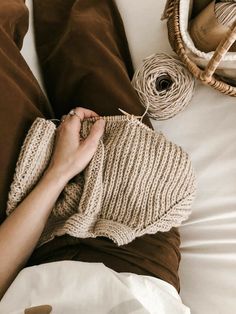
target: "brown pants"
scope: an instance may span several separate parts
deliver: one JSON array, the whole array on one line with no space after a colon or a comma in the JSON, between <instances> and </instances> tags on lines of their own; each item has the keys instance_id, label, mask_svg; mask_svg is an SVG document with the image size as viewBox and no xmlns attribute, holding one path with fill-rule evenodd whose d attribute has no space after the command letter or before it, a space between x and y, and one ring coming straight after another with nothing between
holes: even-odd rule
<instances>
[{"instance_id":1,"label":"brown pants","mask_svg":"<svg viewBox=\"0 0 236 314\"><path fill-rule=\"evenodd\" d=\"M36 37L36 45L42 71L45 86L50 102L48 102L20 53L20 49L28 26L28 12L23 0L0 0L0 104L1 108L0 125L0 159L0 223L5 219L5 211L8 191L12 180L17 159L21 146L27 131L36 117L59 118L73 108L79 106L91 109L102 115L113 115L120 114L117 108L121 108L128 112L139 115L145 112L130 82L133 74L133 67L121 18L113 0L34 0L34 18ZM67 259L89 262L101 262L118 272L130 272L158 277L172 284L179 291L178 269L180 258L179 248L180 242L178 230L174 228L168 232L142 236L129 244L118 248L113 242L106 238L86 239L77 239L66 235L53 240L34 251L26 266ZM146 116L143 122L152 127L149 120Z\"/></svg>"}]
</instances>

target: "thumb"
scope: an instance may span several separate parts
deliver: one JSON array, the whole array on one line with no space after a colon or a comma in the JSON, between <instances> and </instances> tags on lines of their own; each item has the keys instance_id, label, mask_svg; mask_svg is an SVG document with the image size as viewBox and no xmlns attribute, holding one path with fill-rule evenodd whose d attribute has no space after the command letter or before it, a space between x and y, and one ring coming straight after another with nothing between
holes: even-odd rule
<instances>
[{"instance_id":1,"label":"thumb","mask_svg":"<svg viewBox=\"0 0 236 314\"><path fill-rule=\"evenodd\" d=\"M81 145L85 149L87 153L93 155L95 152L99 143L99 141L104 132L105 126L105 120L103 119L98 119L93 125L90 130L90 132L86 139L85 139Z\"/></svg>"}]
</instances>

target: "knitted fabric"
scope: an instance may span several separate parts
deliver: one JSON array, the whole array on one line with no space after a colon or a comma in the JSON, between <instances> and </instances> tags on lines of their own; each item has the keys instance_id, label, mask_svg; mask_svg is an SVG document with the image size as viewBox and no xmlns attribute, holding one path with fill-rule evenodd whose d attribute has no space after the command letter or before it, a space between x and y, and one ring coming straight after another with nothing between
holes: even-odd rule
<instances>
[{"instance_id":1,"label":"knitted fabric","mask_svg":"<svg viewBox=\"0 0 236 314\"><path fill-rule=\"evenodd\" d=\"M51 240L56 236L67 234L80 238L104 236L109 238L119 245L127 244L137 237L147 234L170 230L173 226L177 227L188 218L195 193L195 177L191 162L186 152L182 148L167 140L164 135L151 129L137 119L124 116L103 117L106 121L105 130L94 156L85 170L69 181L55 203L47 223L39 241L38 246ZM32 125L24 141L17 163L14 177L10 188L7 207L8 216L32 189L41 177L49 162L54 146L56 126L52 121L41 118L37 118ZM86 138L96 118L91 118L81 122L81 136Z\"/></svg>"}]
</instances>

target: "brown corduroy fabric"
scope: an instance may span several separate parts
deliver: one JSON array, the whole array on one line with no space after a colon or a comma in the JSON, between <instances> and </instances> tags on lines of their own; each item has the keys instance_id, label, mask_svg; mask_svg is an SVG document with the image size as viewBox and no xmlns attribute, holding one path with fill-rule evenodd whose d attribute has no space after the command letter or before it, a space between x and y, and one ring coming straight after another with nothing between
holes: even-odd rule
<instances>
[{"instance_id":1,"label":"brown corduroy fabric","mask_svg":"<svg viewBox=\"0 0 236 314\"><path fill-rule=\"evenodd\" d=\"M22 57L19 49L21 48L24 36L28 27L28 12L22 0L1 0L0 3L0 92L0 190L0 223L6 218L5 212L8 190L13 177L15 166L20 149L27 131L36 117L45 117L49 118L53 117L53 112L33 75L25 61Z\"/></svg>"},{"instance_id":2,"label":"brown corduroy fabric","mask_svg":"<svg viewBox=\"0 0 236 314\"><path fill-rule=\"evenodd\" d=\"M71 0L67 1L59 0L34 0L34 11L36 38L37 49L44 76L45 86L57 118L77 105L88 107L101 115L120 115L119 108L135 115L143 114L144 110L135 91L129 83L133 75L133 66L121 18L114 1L94 0L90 1L84 0ZM143 121L151 127L150 120L146 116Z\"/></svg>"},{"instance_id":3,"label":"brown corduroy fabric","mask_svg":"<svg viewBox=\"0 0 236 314\"><path fill-rule=\"evenodd\" d=\"M144 111L130 82L133 74L132 64L121 18L113 0L43 0L34 0L34 8L37 49L42 67L45 85L53 110L51 108L19 51L28 25L28 14L23 0L1 0L0 6L0 27L0 83L0 104L1 108L0 123L1 128L0 139L1 158L0 193L0 217L2 222L5 217L7 195L13 175L17 158L26 133L36 117L54 118L54 113L58 118L76 106L83 106L93 110L102 115L119 115L118 106L131 114L141 115ZM78 239L68 236L58 237L34 251L27 265L32 265L59 260L70 259L88 262L101 262L119 272L130 272L158 277L170 283L179 290L178 268L180 259L179 248L180 242L178 230L173 228L168 232L143 236L124 246L118 247L110 240L105 238L87 239ZM150 120L146 117L143 121L151 127Z\"/></svg>"}]
</instances>

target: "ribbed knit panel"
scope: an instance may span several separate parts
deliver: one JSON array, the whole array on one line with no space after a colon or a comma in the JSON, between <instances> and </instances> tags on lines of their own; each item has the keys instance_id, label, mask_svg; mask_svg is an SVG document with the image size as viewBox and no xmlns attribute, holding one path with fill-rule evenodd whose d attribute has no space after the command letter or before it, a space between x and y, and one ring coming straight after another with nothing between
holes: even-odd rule
<instances>
[{"instance_id":1,"label":"ribbed knit panel","mask_svg":"<svg viewBox=\"0 0 236 314\"><path fill-rule=\"evenodd\" d=\"M106 123L105 132L91 161L85 170L70 181L63 190L54 207L38 244L39 246L57 236L62 235L66 233L75 237L91 237L104 236L110 238L119 245L128 243L138 236L148 233L155 233L159 231L168 231L171 227L180 225L182 221L187 219L191 211L191 207L195 194L195 178L193 169L188 155L182 148L167 140L164 135L149 128L138 120L124 116L105 117ZM17 164L16 171L9 195L7 210L8 215L32 188L38 180L47 166L54 143L55 125L51 122L38 117L30 129L23 145ZM81 136L86 138L95 119L94 118L83 121L81 128Z\"/></svg>"},{"instance_id":2,"label":"ribbed knit panel","mask_svg":"<svg viewBox=\"0 0 236 314\"><path fill-rule=\"evenodd\" d=\"M25 139L18 158L12 186L8 196L7 211L8 216L10 213L27 194L31 191L42 175L49 161L51 156L55 138L55 124L49 120L42 119L38 120L37 118L29 130Z\"/></svg>"}]
</instances>

